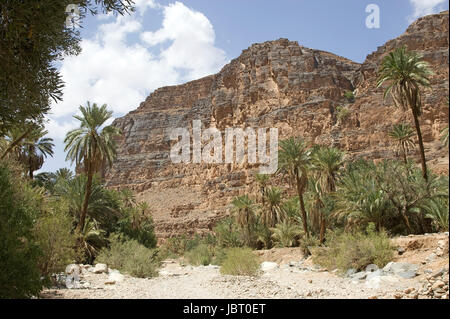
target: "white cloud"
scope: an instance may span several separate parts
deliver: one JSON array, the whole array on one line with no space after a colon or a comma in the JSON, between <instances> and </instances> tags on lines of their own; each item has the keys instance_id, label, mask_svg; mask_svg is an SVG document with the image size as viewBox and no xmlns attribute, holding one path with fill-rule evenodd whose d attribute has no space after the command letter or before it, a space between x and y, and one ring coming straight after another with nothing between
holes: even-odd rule
<instances>
[{"instance_id":1,"label":"white cloud","mask_svg":"<svg viewBox=\"0 0 450 319\"><path fill-rule=\"evenodd\" d=\"M414 14L410 17L410 21L412 21L420 17L438 12L443 10L443 4L446 3L446 0L410 0L410 2L414 10Z\"/></svg>"},{"instance_id":2,"label":"white cloud","mask_svg":"<svg viewBox=\"0 0 450 319\"><path fill-rule=\"evenodd\" d=\"M77 112L80 105L85 105L86 101L105 103L113 110L116 117L138 107L150 92L162 86L177 84L215 73L227 62L225 52L215 47L215 34L213 26L203 14L187 7L179 1L163 7L151 0L135 0L137 12L130 16L104 17L98 20L99 24L95 37L81 41L82 53L78 56L67 57L61 64L60 72L65 82L63 101L52 106L52 112L49 116L50 121L47 127L52 138L62 139L67 131L78 124L71 117ZM144 12L148 9L162 10L163 20L161 28L153 33L143 28Z\"/></svg>"}]
</instances>

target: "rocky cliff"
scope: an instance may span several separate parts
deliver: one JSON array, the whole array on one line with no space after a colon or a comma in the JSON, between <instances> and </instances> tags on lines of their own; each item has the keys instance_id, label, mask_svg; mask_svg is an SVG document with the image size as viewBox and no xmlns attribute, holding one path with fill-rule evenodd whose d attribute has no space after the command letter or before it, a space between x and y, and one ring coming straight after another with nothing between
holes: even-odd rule
<instances>
[{"instance_id":1,"label":"rocky cliff","mask_svg":"<svg viewBox=\"0 0 450 319\"><path fill-rule=\"evenodd\" d=\"M440 131L448 124L448 109L445 105L448 94L448 11L418 19L399 37L390 41L369 56L362 65L327 52L307 48L285 39L252 45L217 74L181 85L161 88L152 93L136 110L113 123L124 132L119 140L118 157L113 166L106 174L108 186L119 188L127 187L136 191L139 198L151 203L158 236L166 237L182 233L204 232L210 230L217 220L226 215L231 197L247 192L256 192L252 177L257 167L253 164L173 164L168 156L174 141L170 141L168 131L173 128L192 128L192 120L201 120L204 128L215 127L222 131L227 127L277 127L281 139L300 135L314 143L330 145L344 149L351 158L362 157L376 160L397 156L387 134L395 123L411 121L410 114L395 108L389 99L383 101L381 88L376 89L376 71L384 55L398 46L405 45L410 49L419 51L432 66L435 73L432 79L432 87L424 92L424 113L421 119L427 158L436 172L448 172L448 150L440 146ZM343 96L346 91L355 91L355 102L349 103ZM348 116L337 117L338 109L343 106L348 110Z\"/></svg>"}]
</instances>

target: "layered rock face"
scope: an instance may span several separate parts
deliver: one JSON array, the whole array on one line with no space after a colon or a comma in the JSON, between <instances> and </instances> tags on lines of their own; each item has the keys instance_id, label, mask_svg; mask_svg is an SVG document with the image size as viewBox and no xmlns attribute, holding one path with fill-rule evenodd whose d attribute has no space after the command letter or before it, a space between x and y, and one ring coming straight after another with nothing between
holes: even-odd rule
<instances>
[{"instance_id":1,"label":"layered rock face","mask_svg":"<svg viewBox=\"0 0 450 319\"><path fill-rule=\"evenodd\" d=\"M228 127L278 128L280 140L293 136L301 136L313 143L338 147L346 151L349 158L360 157L377 160L396 156L395 150L387 134L395 123L412 121L409 113L395 108L389 99L383 101L382 88L376 89L376 71L384 55L401 45L420 52L433 68L432 87L424 91L424 112L421 121L428 160L437 172L448 172L448 154L439 141L441 130L448 124L448 109L445 104L448 93L448 12L421 18L413 23L402 36L388 42L368 57L362 65L330 53L307 48L285 39L252 45L217 74L181 85L158 89L147 98L138 109L115 121L114 125L122 129L123 135L118 141L118 156L112 168L105 173L109 187L134 189L139 199L147 201L153 209L157 235L163 238L183 233L206 232L227 213L231 199L240 194L257 192L253 176L259 166L245 162L241 164L173 164L169 156L171 148L177 141L170 141L170 129L187 128L192 131L193 120L201 120L204 128L215 127L222 131ZM349 116L338 120L337 111L341 105L349 110ZM348 103L343 96L346 91L355 91L355 103Z\"/></svg>"}]
</instances>

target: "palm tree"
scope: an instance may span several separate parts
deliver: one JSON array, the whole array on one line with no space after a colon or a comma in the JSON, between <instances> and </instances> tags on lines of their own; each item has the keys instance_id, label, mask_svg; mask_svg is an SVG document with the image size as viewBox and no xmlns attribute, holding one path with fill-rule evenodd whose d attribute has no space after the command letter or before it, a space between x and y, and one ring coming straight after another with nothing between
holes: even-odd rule
<instances>
[{"instance_id":1,"label":"palm tree","mask_svg":"<svg viewBox=\"0 0 450 319\"><path fill-rule=\"evenodd\" d=\"M102 129L100 128L112 117L112 112L107 110L106 103L99 108L95 102L91 105L88 101L86 107L80 106L81 116L73 116L81 122L80 127L67 133L65 140L65 151L68 151L67 158L79 165L83 165L87 180L82 209L81 208L80 220L77 229L80 233L84 226L91 191L93 175L99 170L105 161L111 167L116 154L116 144L113 138L120 134L120 130L113 126L107 126Z\"/></svg>"},{"instance_id":2,"label":"palm tree","mask_svg":"<svg viewBox=\"0 0 450 319\"><path fill-rule=\"evenodd\" d=\"M320 243L323 243L325 239L326 225L325 207L323 198L325 193L328 194L332 193L336 191L336 175L344 163L344 153L337 148L321 146L316 146L312 156L312 169L315 179L314 187L315 193L315 210L319 211L320 219Z\"/></svg>"},{"instance_id":3,"label":"palm tree","mask_svg":"<svg viewBox=\"0 0 450 319\"><path fill-rule=\"evenodd\" d=\"M49 132L43 129L45 128L41 126L31 131L20 143L19 160L27 166L29 178L33 180L33 172L41 168L44 162L44 160L48 155L53 156L53 139L44 137Z\"/></svg>"},{"instance_id":4,"label":"palm tree","mask_svg":"<svg viewBox=\"0 0 450 319\"><path fill-rule=\"evenodd\" d=\"M395 140L397 149L399 153L401 152L405 164L407 164L407 154L410 149L414 147L414 142L413 140L414 132L410 125L401 123L401 124L394 125L393 130L389 134L390 137Z\"/></svg>"},{"instance_id":5,"label":"palm tree","mask_svg":"<svg viewBox=\"0 0 450 319\"><path fill-rule=\"evenodd\" d=\"M73 174L71 170L67 168L61 168L56 171L55 174L56 179L70 180L73 176Z\"/></svg>"},{"instance_id":6,"label":"palm tree","mask_svg":"<svg viewBox=\"0 0 450 319\"><path fill-rule=\"evenodd\" d=\"M306 235L309 236L307 218L304 201L304 196L307 186L308 178L307 173L309 168L311 157L311 152L307 147L304 141L295 138L291 138L280 142L279 163L279 172L288 174L292 182L296 184L297 191L300 205L300 209L302 217L303 229Z\"/></svg>"},{"instance_id":7,"label":"palm tree","mask_svg":"<svg viewBox=\"0 0 450 319\"><path fill-rule=\"evenodd\" d=\"M236 222L243 232L244 237L244 241L246 245L250 246L252 241L251 235L252 233L252 228L255 223L255 213L254 215L255 206L252 200L246 195L237 197L232 200L233 210L236 214Z\"/></svg>"},{"instance_id":8,"label":"palm tree","mask_svg":"<svg viewBox=\"0 0 450 319\"><path fill-rule=\"evenodd\" d=\"M409 51L404 46L393 51L383 59L379 72L378 82L377 83L378 87L382 86L385 82L389 83L384 93L384 99L389 93L392 97L395 105L405 110L409 108L413 116L418 139L421 159L422 170L422 174L425 180L428 180L426 161L422 136L420 127L419 118L422 113L422 104L420 90L420 86L429 87L430 83L429 77L432 73L427 62L422 60L422 56L415 52Z\"/></svg>"},{"instance_id":9,"label":"palm tree","mask_svg":"<svg viewBox=\"0 0 450 319\"><path fill-rule=\"evenodd\" d=\"M268 184L270 178L269 175L265 174L255 174L255 179L260 188L262 203L263 207L265 204L266 191Z\"/></svg>"},{"instance_id":10,"label":"palm tree","mask_svg":"<svg viewBox=\"0 0 450 319\"><path fill-rule=\"evenodd\" d=\"M283 220L285 221L278 223L275 228L271 228L272 233L273 231L272 237L283 247L291 247L296 243L297 237L301 234L301 230L299 229L299 225L295 224L291 222L287 219Z\"/></svg>"},{"instance_id":11,"label":"palm tree","mask_svg":"<svg viewBox=\"0 0 450 319\"><path fill-rule=\"evenodd\" d=\"M271 187L266 190L265 201L267 206L263 207L261 216L263 224L268 228L273 227L280 222L285 219L285 212L281 209L282 197L283 191L279 188L275 187Z\"/></svg>"}]
</instances>

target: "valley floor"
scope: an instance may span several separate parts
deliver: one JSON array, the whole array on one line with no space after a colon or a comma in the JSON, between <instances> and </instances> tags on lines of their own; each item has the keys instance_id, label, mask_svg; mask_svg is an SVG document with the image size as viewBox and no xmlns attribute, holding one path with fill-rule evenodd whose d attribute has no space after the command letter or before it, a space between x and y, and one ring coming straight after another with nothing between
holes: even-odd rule
<instances>
[{"instance_id":1,"label":"valley floor","mask_svg":"<svg viewBox=\"0 0 450 319\"><path fill-rule=\"evenodd\" d=\"M430 298L423 294L418 294L427 285L427 281L434 273L446 268L446 272L442 277L443 281L447 280L444 298L448 298L448 251L441 256L434 256L427 261L427 257L436 251L438 241L448 240L447 234L401 237L394 240L402 249L402 254L394 261L414 263L420 265L417 278L409 279L382 280L377 287L370 286L365 280L354 280L340 276L336 273L315 269L310 259L305 260L300 268L297 263L300 259L301 254L298 248L275 249L259 252L261 260L275 262L280 266L265 271L258 277L238 277L221 275L217 266L202 266L198 267L186 266L176 260L169 260L165 261L159 277L148 279L140 279L127 276L122 280L112 285L105 284L109 274L95 274L83 268L82 279L90 284L89 289L47 289L42 294L42 298L83 299L87 298L150 299L268 299L276 298L283 299L313 298L324 299L343 298L347 299L420 298Z\"/></svg>"}]
</instances>

